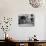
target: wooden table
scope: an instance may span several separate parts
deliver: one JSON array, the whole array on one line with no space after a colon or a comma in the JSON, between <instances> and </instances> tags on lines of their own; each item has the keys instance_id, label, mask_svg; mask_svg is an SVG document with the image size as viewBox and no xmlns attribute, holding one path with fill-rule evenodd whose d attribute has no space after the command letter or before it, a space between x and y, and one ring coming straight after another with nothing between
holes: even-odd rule
<instances>
[{"instance_id":1,"label":"wooden table","mask_svg":"<svg viewBox=\"0 0 46 46\"><path fill-rule=\"evenodd\" d=\"M23 40L18 40L13 42L17 43L16 44L16 46L20 46L20 44L24 44L24 46L46 46L46 40L43 40L35 41Z\"/></svg>"},{"instance_id":2,"label":"wooden table","mask_svg":"<svg viewBox=\"0 0 46 46\"><path fill-rule=\"evenodd\" d=\"M10 41L11 40L7 41L10 43L8 44L13 44L17 46L46 46L46 40L43 40L35 41L23 40L12 40Z\"/></svg>"}]
</instances>

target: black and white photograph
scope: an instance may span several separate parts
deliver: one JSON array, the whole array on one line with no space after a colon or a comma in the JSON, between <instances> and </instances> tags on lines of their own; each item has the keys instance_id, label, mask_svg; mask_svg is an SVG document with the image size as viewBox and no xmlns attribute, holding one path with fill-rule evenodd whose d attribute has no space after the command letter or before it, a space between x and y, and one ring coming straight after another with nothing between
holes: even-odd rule
<instances>
[{"instance_id":1,"label":"black and white photograph","mask_svg":"<svg viewBox=\"0 0 46 46\"><path fill-rule=\"evenodd\" d=\"M34 8L38 8L42 6L43 2L43 0L29 0L29 4Z\"/></svg>"},{"instance_id":2,"label":"black and white photograph","mask_svg":"<svg viewBox=\"0 0 46 46\"><path fill-rule=\"evenodd\" d=\"M34 14L24 14L18 17L18 24L21 26L34 26Z\"/></svg>"}]
</instances>

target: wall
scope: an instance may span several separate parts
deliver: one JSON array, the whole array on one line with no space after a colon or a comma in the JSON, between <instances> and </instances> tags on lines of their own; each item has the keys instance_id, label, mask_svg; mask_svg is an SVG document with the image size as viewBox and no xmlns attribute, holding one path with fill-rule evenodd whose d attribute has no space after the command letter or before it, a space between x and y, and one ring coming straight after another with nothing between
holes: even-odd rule
<instances>
[{"instance_id":1,"label":"wall","mask_svg":"<svg viewBox=\"0 0 46 46\"><path fill-rule=\"evenodd\" d=\"M45 20L44 18L46 17L43 15L46 15L45 11L46 13L46 9L44 5L42 6L44 7L36 8L31 7L28 0L0 0L0 17L6 16L7 17L13 17L13 20L12 25L10 31L7 32L9 33L18 40L26 40L30 38L28 37L32 37L35 33L36 34L38 39L40 40L44 40L45 38L44 34L45 36L44 32L45 34L45 27L44 29L45 25L44 27L45 23L44 19ZM18 18L19 14L26 14L24 13L29 14L33 13L35 16L35 26L33 27L19 27L18 22ZM1 33L3 32L1 30L0 33L1 31L0 35L2 35ZM0 37L1 40L2 38L5 39L1 36Z\"/></svg>"},{"instance_id":2,"label":"wall","mask_svg":"<svg viewBox=\"0 0 46 46\"><path fill-rule=\"evenodd\" d=\"M44 20L45 22L44 27L45 25L44 32L44 39L46 39L46 13L45 15L45 19Z\"/></svg>"}]
</instances>

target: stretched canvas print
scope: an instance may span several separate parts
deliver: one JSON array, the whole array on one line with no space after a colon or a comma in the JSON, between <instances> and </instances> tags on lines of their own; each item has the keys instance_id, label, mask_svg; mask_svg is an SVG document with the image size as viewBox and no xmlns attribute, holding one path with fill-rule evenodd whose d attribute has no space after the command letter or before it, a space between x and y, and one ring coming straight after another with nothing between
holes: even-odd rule
<instances>
[{"instance_id":1,"label":"stretched canvas print","mask_svg":"<svg viewBox=\"0 0 46 46\"><path fill-rule=\"evenodd\" d=\"M18 22L19 26L34 26L34 15L32 14L23 14L18 17Z\"/></svg>"}]
</instances>

